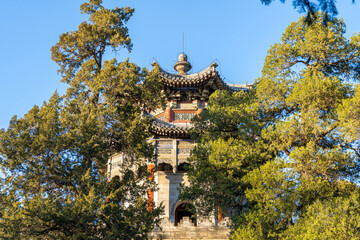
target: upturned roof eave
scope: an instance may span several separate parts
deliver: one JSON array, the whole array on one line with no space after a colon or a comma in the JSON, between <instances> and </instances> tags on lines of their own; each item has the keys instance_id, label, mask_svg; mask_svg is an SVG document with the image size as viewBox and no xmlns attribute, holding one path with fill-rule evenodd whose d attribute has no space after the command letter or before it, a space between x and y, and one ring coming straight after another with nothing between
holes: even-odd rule
<instances>
[{"instance_id":1,"label":"upturned roof eave","mask_svg":"<svg viewBox=\"0 0 360 240\"><path fill-rule=\"evenodd\" d=\"M150 127L150 131L155 134L163 136L176 137L189 137L190 135L189 131L190 131L192 127L183 127L161 121L161 120L154 117L154 121L151 123Z\"/></svg>"},{"instance_id":2,"label":"upturned roof eave","mask_svg":"<svg viewBox=\"0 0 360 240\"><path fill-rule=\"evenodd\" d=\"M210 81L213 80L212 86L215 87L214 90L219 89L231 91L236 91L236 89L226 84L221 78L219 73L216 69L217 65L216 63L212 63L209 67L199 72L187 75L183 75L170 73L165 70L159 66L160 73L160 77L162 81L165 86L174 87L197 87L205 85Z\"/></svg>"}]
</instances>

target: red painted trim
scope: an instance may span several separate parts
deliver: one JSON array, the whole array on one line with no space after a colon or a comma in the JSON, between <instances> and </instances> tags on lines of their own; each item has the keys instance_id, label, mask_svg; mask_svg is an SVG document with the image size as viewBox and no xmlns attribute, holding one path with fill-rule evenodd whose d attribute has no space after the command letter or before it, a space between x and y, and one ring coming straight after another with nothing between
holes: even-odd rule
<instances>
[{"instance_id":1,"label":"red painted trim","mask_svg":"<svg viewBox=\"0 0 360 240\"><path fill-rule=\"evenodd\" d=\"M219 222L223 219L222 210L219 206L218 208L218 220Z\"/></svg>"},{"instance_id":2,"label":"red painted trim","mask_svg":"<svg viewBox=\"0 0 360 240\"><path fill-rule=\"evenodd\" d=\"M150 189L148 191L148 202L147 200L148 204L147 209L149 212L152 212L154 207L154 191ZM154 171L155 165L153 164L149 164L148 166L149 178L147 178L151 181L155 180L154 179Z\"/></svg>"},{"instance_id":3,"label":"red painted trim","mask_svg":"<svg viewBox=\"0 0 360 240\"><path fill-rule=\"evenodd\" d=\"M191 123L191 120L174 120L173 123Z\"/></svg>"},{"instance_id":4,"label":"red painted trim","mask_svg":"<svg viewBox=\"0 0 360 240\"><path fill-rule=\"evenodd\" d=\"M174 110L175 113L195 113L198 111L196 110Z\"/></svg>"}]
</instances>

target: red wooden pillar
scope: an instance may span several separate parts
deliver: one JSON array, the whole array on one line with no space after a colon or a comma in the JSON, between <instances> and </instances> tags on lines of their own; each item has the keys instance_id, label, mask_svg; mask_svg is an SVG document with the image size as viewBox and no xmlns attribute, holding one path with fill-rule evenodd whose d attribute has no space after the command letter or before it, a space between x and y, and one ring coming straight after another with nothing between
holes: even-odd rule
<instances>
[{"instance_id":1,"label":"red wooden pillar","mask_svg":"<svg viewBox=\"0 0 360 240\"><path fill-rule=\"evenodd\" d=\"M152 211L154 207L154 191L150 189L148 191L148 206L147 208L149 212L153 212ZM155 165L153 164L149 164L148 167L149 176L149 180L152 181L154 180L154 169Z\"/></svg>"}]
</instances>

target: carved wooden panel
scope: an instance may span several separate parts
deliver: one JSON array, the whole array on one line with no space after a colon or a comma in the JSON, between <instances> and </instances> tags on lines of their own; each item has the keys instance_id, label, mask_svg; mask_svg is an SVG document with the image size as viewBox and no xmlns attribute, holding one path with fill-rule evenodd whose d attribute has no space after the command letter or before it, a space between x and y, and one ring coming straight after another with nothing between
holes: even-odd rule
<instances>
[{"instance_id":1,"label":"carved wooden panel","mask_svg":"<svg viewBox=\"0 0 360 240\"><path fill-rule=\"evenodd\" d=\"M172 154L172 149L158 149L158 154Z\"/></svg>"},{"instance_id":2,"label":"carved wooden panel","mask_svg":"<svg viewBox=\"0 0 360 240\"><path fill-rule=\"evenodd\" d=\"M191 120L195 115L195 113L175 113L174 118L174 120Z\"/></svg>"},{"instance_id":3,"label":"carved wooden panel","mask_svg":"<svg viewBox=\"0 0 360 240\"><path fill-rule=\"evenodd\" d=\"M172 148L173 144L173 141L171 140L165 140L161 141L157 141L157 144L158 148Z\"/></svg>"},{"instance_id":4,"label":"carved wooden panel","mask_svg":"<svg viewBox=\"0 0 360 240\"><path fill-rule=\"evenodd\" d=\"M179 148L178 150L178 154L185 154L190 155L190 154L192 150L192 148Z\"/></svg>"},{"instance_id":5,"label":"carved wooden panel","mask_svg":"<svg viewBox=\"0 0 360 240\"><path fill-rule=\"evenodd\" d=\"M193 148L194 146L194 141L188 140L190 141L178 141L178 147L181 148Z\"/></svg>"},{"instance_id":6,"label":"carved wooden panel","mask_svg":"<svg viewBox=\"0 0 360 240\"><path fill-rule=\"evenodd\" d=\"M195 110L196 109L193 104L192 102L190 103L179 103L179 108L182 109L194 109Z\"/></svg>"}]
</instances>

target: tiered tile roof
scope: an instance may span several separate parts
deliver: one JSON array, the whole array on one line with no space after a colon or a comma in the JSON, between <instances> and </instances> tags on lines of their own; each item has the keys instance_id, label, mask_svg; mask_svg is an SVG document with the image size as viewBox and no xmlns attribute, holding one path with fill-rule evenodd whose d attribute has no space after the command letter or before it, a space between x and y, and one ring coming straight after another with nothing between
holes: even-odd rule
<instances>
[{"instance_id":1,"label":"tiered tile roof","mask_svg":"<svg viewBox=\"0 0 360 240\"><path fill-rule=\"evenodd\" d=\"M164 85L168 87L178 88L187 87L198 87L206 85L210 85L214 90L220 89L232 91L236 91L236 88L230 86L225 83L221 78L219 73L216 69L218 63L213 63L207 68L197 73L192 74L188 75L173 74L166 71L160 67L160 77Z\"/></svg>"},{"instance_id":2,"label":"tiered tile roof","mask_svg":"<svg viewBox=\"0 0 360 240\"><path fill-rule=\"evenodd\" d=\"M199 72L187 75L187 71L191 69L191 64L187 60L187 56L183 53L179 55L179 60L173 68L179 72L176 74L170 73L160 67L160 75L164 88L173 91L191 91L190 89L198 89L201 93L202 100L207 99L211 93L212 93L216 90L238 91L247 90L252 86L250 85L226 84L221 77L219 72L215 69L218 65L217 63L213 63L207 68ZM154 120L151 126L151 131L155 134L164 136L185 137L189 137L189 130L193 127L174 123L169 123L154 117ZM156 62L151 65L155 66Z\"/></svg>"}]
</instances>

